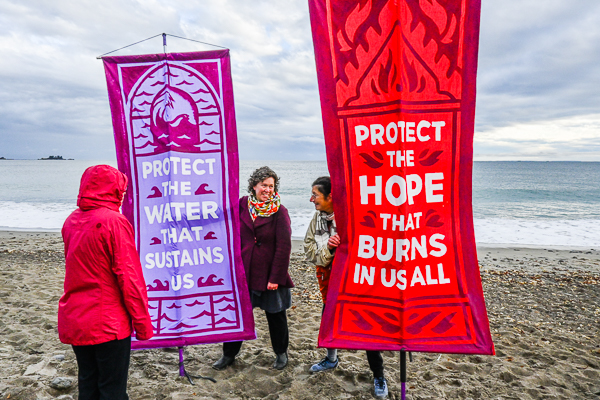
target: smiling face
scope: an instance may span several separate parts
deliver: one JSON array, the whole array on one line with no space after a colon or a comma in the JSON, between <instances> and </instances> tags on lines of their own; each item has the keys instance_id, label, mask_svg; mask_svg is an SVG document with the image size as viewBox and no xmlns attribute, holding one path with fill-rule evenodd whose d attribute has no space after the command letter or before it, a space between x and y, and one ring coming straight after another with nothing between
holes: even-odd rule
<instances>
[{"instance_id":1,"label":"smiling face","mask_svg":"<svg viewBox=\"0 0 600 400\"><path fill-rule=\"evenodd\" d=\"M274 178L270 177L255 185L253 188L256 197L258 201L263 202L267 201L271 198L274 193L274 189L275 185Z\"/></svg>"},{"instance_id":2,"label":"smiling face","mask_svg":"<svg viewBox=\"0 0 600 400\"><path fill-rule=\"evenodd\" d=\"M325 212L329 214L333 212L333 204L331 192L328 196L324 196L322 192L320 191L318 186L312 186L312 194L310 200L314 205L316 210Z\"/></svg>"}]
</instances>

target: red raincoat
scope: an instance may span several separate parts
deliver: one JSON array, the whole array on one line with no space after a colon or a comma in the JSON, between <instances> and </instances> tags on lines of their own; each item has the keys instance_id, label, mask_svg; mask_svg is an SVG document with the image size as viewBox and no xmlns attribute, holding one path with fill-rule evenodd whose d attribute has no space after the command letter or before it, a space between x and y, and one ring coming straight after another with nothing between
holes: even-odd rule
<instances>
[{"instance_id":1,"label":"red raincoat","mask_svg":"<svg viewBox=\"0 0 600 400\"><path fill-rule=\"evenodd\" d=\"M132 226L119 210L127 184L127 176L107 165L89 167L82 176L78 201L79 208L68 217L63 226L62 233L65 248L66 270L63 295L59 301L58 318L58 329L61 342L78 346L99 344L113 340L126 338L132 334L132 324L138 340L150 339L153 335L153 328L148 311L147 291L138 254L135 246Z\"/></svg>"}]
</instances>

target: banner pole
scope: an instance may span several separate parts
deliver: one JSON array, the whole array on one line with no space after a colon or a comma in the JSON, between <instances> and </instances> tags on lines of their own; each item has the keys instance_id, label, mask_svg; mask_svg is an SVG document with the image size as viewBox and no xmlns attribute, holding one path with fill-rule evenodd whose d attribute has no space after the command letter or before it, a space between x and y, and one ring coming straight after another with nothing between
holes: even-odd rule
<instances>
[{"instance_id":1,"label":"banner pole","mask_svg":"<svg viewBox=\"0 0 600 400\"><path fill-rule=\"evenodd\" d=\"M404 400L406 399L406 351L402 350L400 352L400 370L401 392L401 399Z\"/></svg>"},{"instance_id":2,"label":"banner pole","mask_svg":"<svg viewBox=\"0 0 600 400\"><path fill-rule=\"evenodd\" d=\"M165 37L167 37L166 33L162 33L163 41L163 50L166 55L167 38Z\"/></svg>"},{"instance_id":3,"label":"banner pole","mask_svg":"<svg viewBox=\"0 0 600 400\"><path fill-rule=\"evenodd\" d=\"M184 348L182 347L178 347L179 351L179 375L181 376L185 376L185 370L183 354L184 352Z\"/></svg>"}]
</instances>

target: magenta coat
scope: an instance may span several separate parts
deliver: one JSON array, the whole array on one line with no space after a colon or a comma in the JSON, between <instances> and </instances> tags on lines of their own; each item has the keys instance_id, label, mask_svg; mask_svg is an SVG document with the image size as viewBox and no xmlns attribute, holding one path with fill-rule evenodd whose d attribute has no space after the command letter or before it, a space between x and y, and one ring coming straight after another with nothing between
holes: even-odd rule
<instances>
[{"instance_id":1,"label":"magenta coat","mask_svg":"<svg viewBox=\"0 0 600 400\"><path fill-rule=\"evenodd\" d=\"M288 273L291 251L291 222L287 209L282 205L276 213L269 217L259 217L253 222L248 209L248 195L240 198L239 205L241 248L242 257L249 290L266 291L268 282L275 283L283 287L292 288L294 285Z\"/></svg>"}]
</instances>

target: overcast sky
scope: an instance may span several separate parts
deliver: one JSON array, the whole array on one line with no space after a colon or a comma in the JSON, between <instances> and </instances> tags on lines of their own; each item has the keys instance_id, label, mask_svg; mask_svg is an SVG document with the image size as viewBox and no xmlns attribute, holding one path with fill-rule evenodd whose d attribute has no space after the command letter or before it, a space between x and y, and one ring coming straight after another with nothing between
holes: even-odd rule
<instances>
[{"instance_id":1,"label":"overcast sky","mask_svg":"<svg viewBox=\"0 0 600 400\"><path fill-rule=\"evenodd\" d=\"M103 66L96 56L163 32L220 45L231 49L231 56L240 153L242 159L325 160L325 152L307 0L205 0L201 1L185 0L93 0L0 0L0 158L32 159L53 155L79 159L102 160L115 159L115 153ZM577 160L600 161L600 0L482 0L476 124L474 151L476 160ZM113 55L162 53L162 41L160 37L118 52ZM211 50L208 46L169 37L167 52Z\"/></svg>"}]
</instances>

